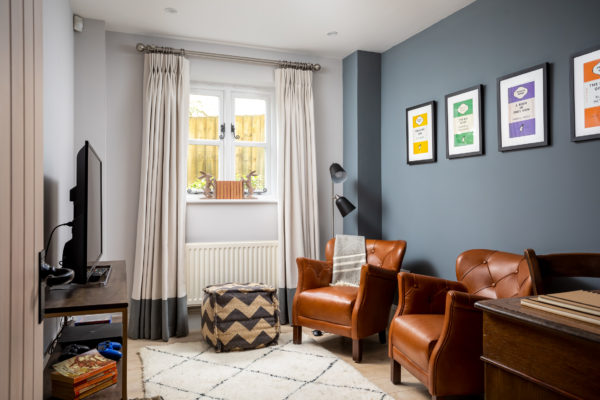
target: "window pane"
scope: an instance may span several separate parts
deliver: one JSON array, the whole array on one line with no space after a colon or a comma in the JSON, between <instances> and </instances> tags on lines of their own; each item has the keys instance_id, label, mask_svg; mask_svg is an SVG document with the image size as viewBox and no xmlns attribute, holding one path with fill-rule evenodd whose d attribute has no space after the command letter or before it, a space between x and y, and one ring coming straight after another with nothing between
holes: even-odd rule
<instances>
[{"instance_id":1,"label":"window pane","mask_svg":"<svg viewBox=\"0 0 600 400\"><path fill-rule=\"evenodd\" d=\"M220 98L216 96L196 95L190 95L189 137L193 139L200 139L219 140L219 122Z\"/></svg>"},{"instance_id":2,"label":"window pane","mask_svg":"<svg viewBox=\"0 0 600 400\"><path fill-rule=\"evenodd\" d=\"M219 146L203 145L195 145L191 144L188 145L187 178L187 187L192 189L201 190L203 189L205 180L199 181L200 170L210 174L216 179L218 179L219 167Z\"/></svg>"},{"instance_id":3,"label":"window pane","mask_svg":"<svg viewBox=\"0 0 600 400\"><path fill-rule=\"evenodd\" d=\"M256 171L257 176L251 178L253 186L257 190L262 190L265 186L265 149L261 147L248 147L236 146L235 151L235 177L237 181L243 177L246 178L246 175L252 171Z\"/></svg>"},{"instance_id":4,"label":"window pane","mask_svg":"<svg viewBox=\"0 0 600 400\"><path fill-rule=\"evenodd\" d=\"M241 136L239 140L244 141L265 142L265 127L266 101L259 99L235 98L235 134Z\"/></svg>"}]
</instances>

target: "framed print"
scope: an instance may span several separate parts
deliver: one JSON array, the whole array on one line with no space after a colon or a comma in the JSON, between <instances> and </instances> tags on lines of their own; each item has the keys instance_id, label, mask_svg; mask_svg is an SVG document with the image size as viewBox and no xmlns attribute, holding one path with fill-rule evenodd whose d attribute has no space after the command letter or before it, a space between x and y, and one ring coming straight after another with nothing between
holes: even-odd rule
<instances>
[{"instance_id":1,"label":"framed print","mask_svg":"<svg viewBox=\"0 0 600 400\"><path fill-rule=\"evenodd\" d=\"M546 86L547 76L547 63L540 65L498 78L497 82L498 120L498 143L499 151L505 151L543 146L548 146L547 109L547 90Z\"/></svg>"},{"instance_id":2,"label":"framed print","mask_svg":"<svg viewBox=\"0 0 600 400\"><path fill-rule=\"evenodd\" d=\"M572 127L571 132L571 137L572 141L580 141L594 139L600 139L600 47L598 47L575 54L571 56L571 123Z\"/></svg>"},{"instance_id":3,"label":"framed print","mask_svg":"<svg viewBox=\"0 0 600 400\"><path fill-rule=\"evenodd\" d=\"M407 128L406 132L407 150L407 163L410 165L434 162L436 161L435 128L435 101L422 104L412 107L406 109L406 116Z\"/></svg>"},{"instance_id":4,"label":"framed print","mask_svg":"<svg viewBox=\"0 0 600 400\"><path fill-rule=\"evenodd\" d=\"M481 100L482 85L478 85L467 89L449 94L445 96L446 110L446 157L449 159L480 155L483 154L483 132Z\"/></svg>"}]
</instances>

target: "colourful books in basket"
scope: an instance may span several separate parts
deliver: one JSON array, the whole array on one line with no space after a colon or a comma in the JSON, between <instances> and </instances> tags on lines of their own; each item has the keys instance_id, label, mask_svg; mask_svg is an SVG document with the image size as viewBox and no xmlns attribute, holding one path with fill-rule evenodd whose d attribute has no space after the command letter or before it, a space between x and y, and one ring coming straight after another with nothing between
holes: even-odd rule
<instances>
[{"instance_id":1,"label":"colourful books in basket","mask_svg":"<svg viewBox=\"0 0 600 400\"><path fill-rule=\"evenodd\" d=\"M117 382L117 370L108 370L110 371L103 372L97 377L88 381L83 382L74 386L65 382L57 381L52 381L52 396L61 399L69 400L82 399L89 396L94 393L112 385Z\"/></svg>"},{"instance_id":2,"label":"colourful books in basket","mask_svg":"<svg viewBox=\"0 0 600 400\"><path fill-rule=\"evenodd\" d=\"M52 394L55 398L70 400L82 399L88 396L114 384L117 382L117 367L115 361L105 358L95 349L52 365L54 370L51 374L52 388Z\"/></svg>"}]
</instances>

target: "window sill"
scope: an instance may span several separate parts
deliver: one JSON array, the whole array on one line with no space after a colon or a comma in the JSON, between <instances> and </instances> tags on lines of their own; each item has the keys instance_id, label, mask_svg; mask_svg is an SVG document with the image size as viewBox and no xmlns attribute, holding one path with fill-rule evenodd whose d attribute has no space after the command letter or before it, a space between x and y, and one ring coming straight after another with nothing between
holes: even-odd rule
<instances>
[{"instance_id":1,"label":"window sill","mask_svg":"<svg viewBox=\"0 0 600 400\"><path fill-rule=\"evenodd\" d=\"M272 197L249 199L211 199L201 198L196 195L187 195L186 202L188 204L270 204L274 204L279 203L277 199Z\"/></svg>"}]
</instances>

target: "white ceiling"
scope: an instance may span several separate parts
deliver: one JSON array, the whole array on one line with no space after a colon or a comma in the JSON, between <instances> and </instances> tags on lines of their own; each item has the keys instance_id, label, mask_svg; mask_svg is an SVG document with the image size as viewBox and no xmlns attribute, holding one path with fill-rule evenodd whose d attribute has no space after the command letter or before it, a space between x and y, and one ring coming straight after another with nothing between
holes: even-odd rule
<instances>
[{"instance_id":1,"label":"white ceiling","mask_svg":"<svg viewBox=\"0 0 600 400\"><path fill-rule=\"evenodd\" d=\"M73 12L87 18L104 20L108 30L130 33L176 37L195 40L282 50L298 53L316 54L324 57L341 58L357 50L382 52L410 37L469 4L475 0L146 0L70 0ZM178 13L172 14L164 11L169 7L176 9ZM334 37L326 36L330 31L337 31L338 35Z\"/></svg>"}]
</instances>

